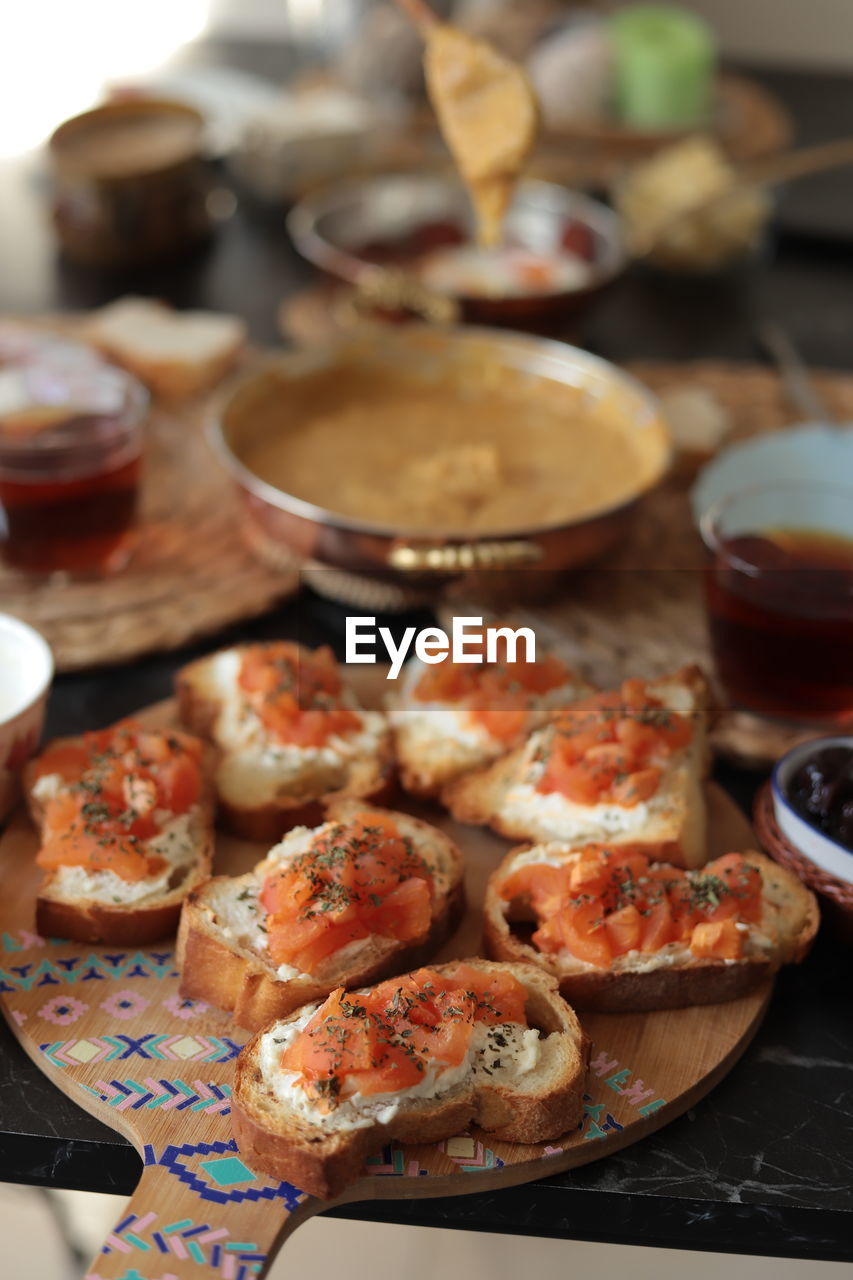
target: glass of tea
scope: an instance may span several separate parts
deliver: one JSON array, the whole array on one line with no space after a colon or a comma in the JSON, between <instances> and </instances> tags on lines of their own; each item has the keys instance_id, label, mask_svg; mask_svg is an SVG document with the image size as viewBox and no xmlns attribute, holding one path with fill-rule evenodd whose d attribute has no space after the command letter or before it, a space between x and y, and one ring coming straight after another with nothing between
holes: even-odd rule
<instances>
[{"instance_id":1,"label":"glass of tea","mask_svg":"<svg viewBox=\"0 0 853 1280\"><path fill-rule=\"evenodd\" d=\"M122 568L130 556L134 542L144 423L148 406L148 393L134 378L88 354L75 357L69 347L47 345L30 359L0 367L0 541L5 562L19 569L39 574L63 571L76 576L102 575Z\"/></svg>"},{"instance_id":2,"label":"glass of tea","mask_svg":"<svg viewBox=\"0 0 853 1280\"><path fill-rule=\"evenodd\" d=\"M773 718L804 724L831 725L853 723L853 490L806 481L768 484L728 496L712 506L701 519L701 532L709 555L705 575L710 637L718 676L732 704Z\"/></svg>"}]
</instances>

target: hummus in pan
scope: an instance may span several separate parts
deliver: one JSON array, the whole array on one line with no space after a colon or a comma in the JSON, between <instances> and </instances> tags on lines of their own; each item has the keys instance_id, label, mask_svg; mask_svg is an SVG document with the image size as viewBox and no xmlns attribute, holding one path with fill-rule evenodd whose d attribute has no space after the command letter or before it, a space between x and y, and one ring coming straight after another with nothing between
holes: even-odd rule
<instances>
[{"instance_id":1,"label":"hummus in pan","mask_svg":"<svg viewBox=\"0 0 853 1280\"><path fill-rule=\"evenodd\" d=\"M348 363L268 384L265 395L255 398L243 423L228 432L241 462L263 481L300 499L350 519L405 530L497 534L571 522L622 505L658 479L668 451L665 433L657 422L642 428L625 411L616 388L602 395L483 361L432 377L420 377L405 369Z\"/></svg>"}]
</instances>

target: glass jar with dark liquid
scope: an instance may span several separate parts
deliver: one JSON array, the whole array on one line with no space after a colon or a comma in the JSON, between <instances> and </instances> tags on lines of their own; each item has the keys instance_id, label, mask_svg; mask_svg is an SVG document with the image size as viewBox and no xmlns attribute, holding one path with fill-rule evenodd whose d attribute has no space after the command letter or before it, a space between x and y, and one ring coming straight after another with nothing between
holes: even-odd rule
<instances>
[{"instance_id":1,"label":"glass jar with dark liquid","mask_svg":"<svg viewBox=\"0 0 853 1280\"><path fill-rule=\"evenodd\" d=\"M0 368L0 532L4 560L16 568L35 573L65 572L85 576L112 572L124 566L133 548L140 474L142 429L149 399L143 387L128 375L91 357L70 358L58 348L45 350L34 363Z\"/></svg>"},{"instance_id":2,"label":"glass jar with dark liquid","mask_svg":"<svg viewBox=\"0 0 853 1280\"><path fill-rule=\"evenodd\" d=\"M718 676L732 704L772 717L806 724L853 724L853 492L805 482L801 485L781 484L737 494L708 511L701 526L709 557L706 573L706 593L711 644Z\"/></svg>"}]
</instances>

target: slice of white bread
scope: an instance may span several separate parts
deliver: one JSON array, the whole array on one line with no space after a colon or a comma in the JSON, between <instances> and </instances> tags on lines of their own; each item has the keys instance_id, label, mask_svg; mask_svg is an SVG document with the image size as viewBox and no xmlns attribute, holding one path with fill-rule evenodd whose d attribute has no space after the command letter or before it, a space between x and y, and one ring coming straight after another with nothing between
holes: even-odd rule
<instances>
[{"instance_id":1,"label":"slice of white bread","mask_svg":"<svg viewBox=\"0 0 853 1280\"><path fill-rule=\"evenodd\" d=\"M363 731L320 748L276 747L239 692L237 678L244 646L238 645L192 662L177 672L175 686L180 721L188 730L213 743L219 754L214 776L220 818L231 831L247 839L272 843L294 826L315 826L324 820L325 806L339 799L383 800L390 792L393 775L393 749L386 718L379 712L361 710L354 696L348 693L345 704L362 716Z\"/></svg>"},{"instance_id":2,"label":"slice of white bread","mask_svg":"<svg viewBox=\"0 0 853 1280\"><path fill-rule=\"evenodd\" d=\"M181 973L180 994L231 1012L237 1024L253 1031L309 1002L326 997L334 988L366 985L426 962L453 932L464 910L463 864L458 850L441 831L407 815L392 813L400 832L408 837L433 870L435 891L430 929L423 935L406 942L376 935L353 943L326 958L312 973L281 977L264 944L266 935L257 926L264 913L257 896L273 863L281 864L304 850L314 833L300 827L291 831L280 846L252 872L237 878L215 877L193 892L184 904L178 936L177 962ZM330 822L347 822L357 814L389 811L375 810L361 802L350 800L331 805L328 814Z\"/></svg>"},{"instance_id":3,"label":"slice of white bread","mask_svg":"<svg viewBox=\"0 0 853 1280\"><path fill-rule=\"evenodd\" d=\"M787 963L801 962L812 945L820 922L816 897L792 873L760 853L750 850L743 855L748 864L758 869L762 879L762 918L744 934L744 957L734 961L695 955L685 943L669 943L656 953L630 952L615 959L609 968L597 968L565 952L545 954L531 944L525 924L535 918L528 900L504 900L499 887L518 866L528 862L571 863L581 855L556 842L530 848L512 850L489 879L484 906L484 942L487 954L498 960L535 963L558 979L562 995L576 1007L612 1013L647 1011L734 1000L748 993Z\"/></svg>"},{"instance_id":4,"label":"slice of white bread","mask_svg":"<svg viewBox=\"0 0 853 1280\"><path fill-rule=\"evenodd\" d=\"M395 750L401 782L405 789L414 794L428 796L437 794L447 783L464 774L484 766L504 754L513 744L491 735L486 727L471 719L467 709L451 702L421 701L413 694L417 683L429 667L418 659L412 659L406 666L397 690L388 700L389 715L394 733ZM546 720L550 711L596 692L595 688L570 672L565 683L541 695L531 695L525 730L514 740L519 740Z\"/></svg>"},{"instance_id":5,"label":"slice of white bread","mask_svg":"<svg viewBox=\"0 0 853 1280\"><path fill-rule=\"evenodd\" d=\"M156 300L138 297L124 297L94 312L85 326L85 337L109 357L135 375L158 397L171 400L193 396L217 384L233 365L245 344L246 330L244 322L236 316L210 311L177 311Z\"/></svg>"},{"instance_id":6,"label":"slice of white bread","mask_svg":"<svg viewBox=\"0 0 853 1280\"><path fill-rule=\"evenodd\" d=\"M208 789L198 805L193 806L184 817L176 820L156 851L166 859L167 867L149 880L126 882L112 872L67 866L45 873L36 898L36 930L42 936L68 938L83 942L125 946L144 945L172 935L178 926L182 904L187 895L210 877L214 853L214 806L212 792ZM41 826L49 793L37 776L38 760L33 760L24 769L23 784L29 812L38 830ZM65 737L50 744L73 743L79 740Z\"/></svg>"},{"instance_id":7,"label":"slice of white bread","mask_svg":"<svg viewBox=\"0 0 853 1280\"><path fill-rule=\"evenodd\" d=\"M474 1054L467 1073L442 1089L438 1075L434 1094L417 1096L386 1094L359 1127L336 1127L334 1120L318 1122L283 1100L276 1086L277 1040L286 1037L288 1028L309 1018L318 1006L313 1004L255 1035L237 1058L232 1104L232 1130L241 1153L251 1167L288 1182L324 1200L336 1196L362 1173L366 1158L389 1141L430 1143L461 1134L473 1123L500 1140L531 1143L556 1139L575 1128L581 1116L589 1045L574 1012L561 998L554 978L532 965L497 965L481 959L466 961L482 970L509 969L527 991L526 1014L529 1026L539 1030L535 1062L525 1071L515 1071L512 1048L499 1050L483 1070L483 1059ZM452 971L458 962L437 967L438 972Z\"/></svg>"},{"instance_id":8,"label":"slice of white bread","mask_svg":"<svg viewBox=\"0 0 853 1280\"><path fill-rule=\"evenodd\" d=\"M561 840L576 846L586 843L634 844L651 847L664 860L683 867L697 867L707 861L706 818L703 785L709 762L707 731L709 697L707 680L699 668L691 665L663 678L648 682L648 691L667 706L690 719L693 733L688 748L674 753L666 765L658 791L646 801L629 808L615 804L579 805L557 793L541 794L534 786L542 766L539 758L553 731L549 725L534 731L524 744L484 769L464 775L441 790L441 799L458 821L490 826L507 838L534 841Z\"/></svg>"}]
</instances>

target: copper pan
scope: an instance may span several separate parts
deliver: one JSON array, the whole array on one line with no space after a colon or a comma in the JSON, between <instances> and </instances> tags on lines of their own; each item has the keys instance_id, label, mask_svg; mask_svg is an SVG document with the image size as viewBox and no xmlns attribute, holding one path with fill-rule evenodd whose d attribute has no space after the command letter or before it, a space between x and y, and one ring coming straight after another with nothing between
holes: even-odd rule
<instances>
[{"instance_id":1,"label":"copper pan","mask_svg":"<svg viewBox=\"0 0 853 1280\"><path fill-rule=\"evenodd\" d=\"M229 396L209 428L212 445L235 482L241 500L243 535L255 551L269 564L314 564L410 584L437 583L481 569L563 571L594 560L625 536L642 497L661 480L670 463L670 440L654 397L642 384L601 358L563 343L519 333L481 328L439 328L412 324L396 329L388 327L368 331L334 347L285 354L244 379ZM473 534L448 528L428 531L397 528L348 517L310 503L264 481L246 467L240 457L260 431L267 431L278 404L285 413L292 380L308 373L354 361L395 369L409 368L416 377L433 376L486 360L490 369L524 381L524 395L536 396L539 386L554 382L574 388L585 413L604 413L643 439L643 465L638 470L638 488L627 500L568 522Z\"/></svg>"}]
</instances>

